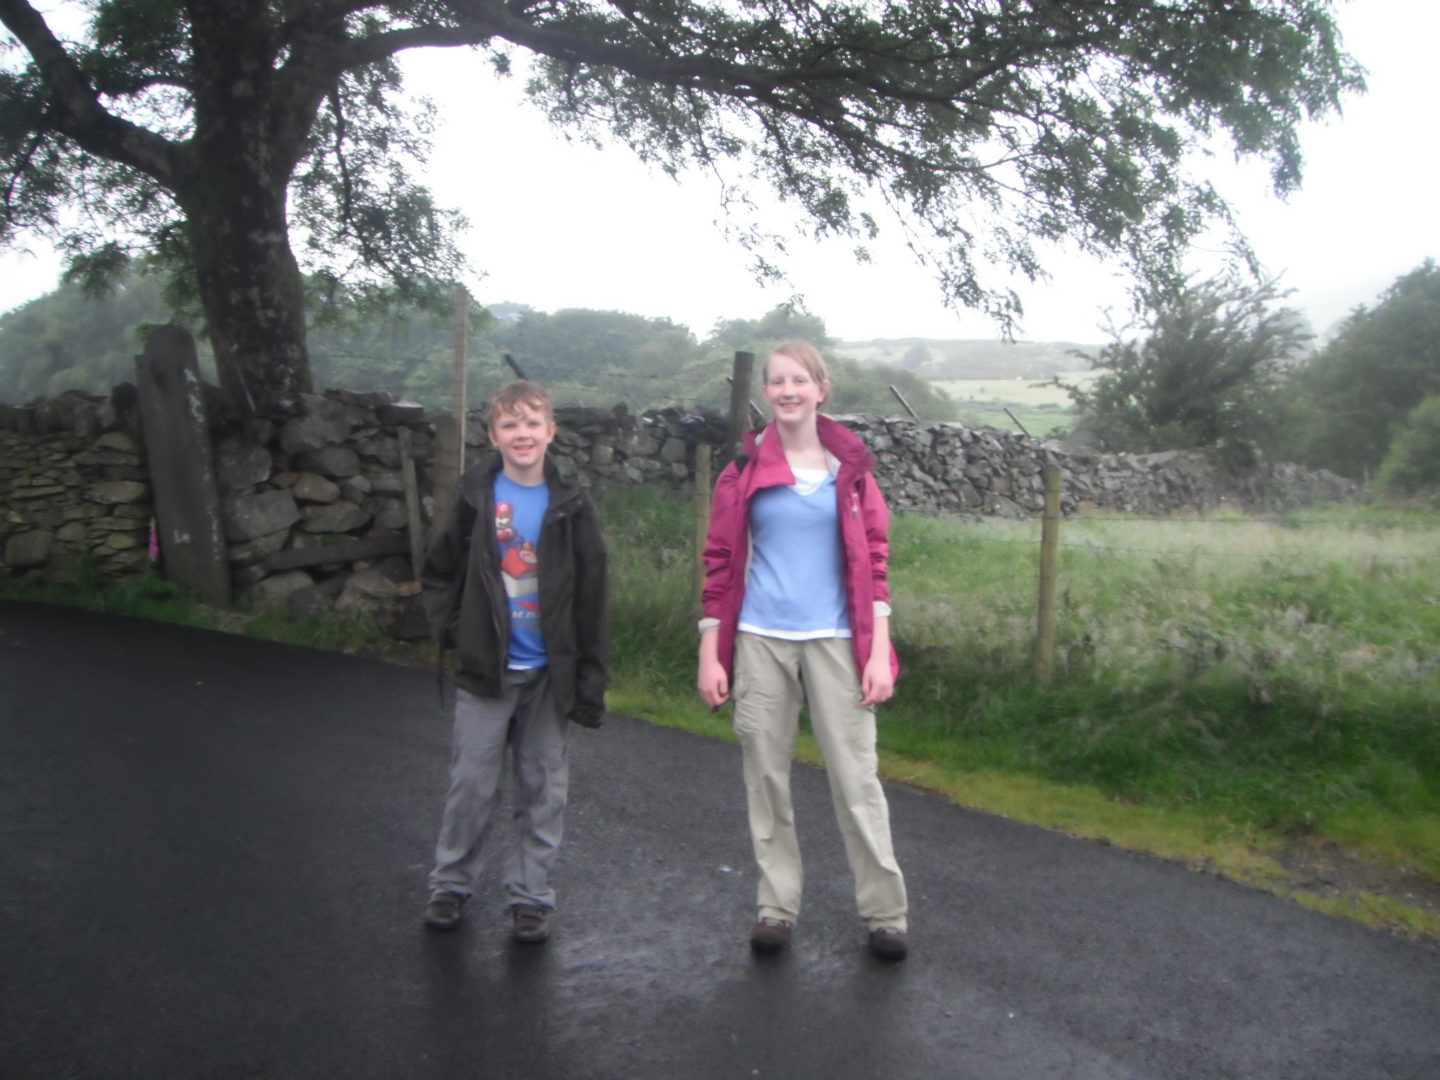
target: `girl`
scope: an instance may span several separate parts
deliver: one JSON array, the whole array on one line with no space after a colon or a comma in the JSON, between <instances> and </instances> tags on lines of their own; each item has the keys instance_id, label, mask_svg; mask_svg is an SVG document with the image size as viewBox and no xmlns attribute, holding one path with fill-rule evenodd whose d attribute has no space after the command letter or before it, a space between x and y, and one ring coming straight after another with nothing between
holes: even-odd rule
<instances>
[{"instance_id":1,"label":"girl","mask_svg":"<svg viewBox=\"0 0 1440 1080\"><path fill-rule=\"evenodd\" d=\"M773 419L762 432L746 434L745 456L723 469L716 486L706 547L698 679L699 695L713 710L733 696L733 724L741 745L752 841L760 875L751 945L760 952L785 949L800 911L803 876L790 792L790 764L801 706L806 706L826 763L834 808L854 878L857 907L867 926L871 950L884 959L902 959L908 951L906 890L892 850L887 801L877 776L875 705L892 697L898 666L890 641L887 573L888 510L872 474L873 457L856 435L818 411L831 390L823 358L809 342L791 341L774 349L763 368L764 395Z\"/></svg>"}]
</instances>

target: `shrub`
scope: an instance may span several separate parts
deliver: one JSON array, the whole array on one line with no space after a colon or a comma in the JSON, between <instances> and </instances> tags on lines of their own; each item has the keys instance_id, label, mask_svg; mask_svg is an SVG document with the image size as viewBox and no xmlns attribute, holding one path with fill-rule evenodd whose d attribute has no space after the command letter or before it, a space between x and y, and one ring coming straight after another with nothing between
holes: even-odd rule
<instances>
[{"instance_id":1,"label":"shrub","mask_svg":"<svg viewBox=\"0 0 1440 1080\"><path fill-rule=\"evenodd\" d=\"M1430 395L1413 409L1391 442L1376 477L1378 486L1388 494L1412 495L1425 489L1440 488L1440 395Z\"/></svg>"}]
</instances>

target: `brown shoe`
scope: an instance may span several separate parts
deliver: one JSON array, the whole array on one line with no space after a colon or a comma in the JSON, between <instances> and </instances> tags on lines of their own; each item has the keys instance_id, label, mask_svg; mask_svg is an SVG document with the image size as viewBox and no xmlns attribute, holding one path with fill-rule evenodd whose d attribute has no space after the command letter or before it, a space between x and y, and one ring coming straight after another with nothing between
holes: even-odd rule
<instances>
[{"instance_id":1,"label":"brown shoe","mask_svg":"<svg viewBox=\"0 0 1440 1080\"><path fill-rule=\"evenodd\" d=\"M424 920L427 925L435 929L448 930L456 928L462 919L465 897L451 891L438 891L433 893L425 908Z\"/></svg>"},{"instance_id":2,"label":"brown shoe","mask_svg":"<svg viewBox=\"0 0 1440 1080\"><path fill-rule=\"evenodd\" d=\"M895 927L876 927L869 932L869 945L873 955L886 960L903 960L908 952L908 935L906 931Z\"/></svg>"},{"instance_id":3,"label":"brown shoe","mask_svg":"<svg viewBox=\"0 0 1440 1080\"><path fill-rule=\"evenodd\" d=\"M778 952L789 946L793 924L785 920L762 915L755 923L750 936L750 942L752 949L758 952Z\"/></svg>"},{"instance_id":4,"label":"brown shoe","mask_svg":"<svg viewBox=\"0 0 1440 1080\"><path fill-rule=\"evenodd\" d=\"M548 939L550 932L547 909L529 905L513 905L511 909L513 919L512 936L513 941L524 943L540 943Z\"/></svg>"}]
</instances>

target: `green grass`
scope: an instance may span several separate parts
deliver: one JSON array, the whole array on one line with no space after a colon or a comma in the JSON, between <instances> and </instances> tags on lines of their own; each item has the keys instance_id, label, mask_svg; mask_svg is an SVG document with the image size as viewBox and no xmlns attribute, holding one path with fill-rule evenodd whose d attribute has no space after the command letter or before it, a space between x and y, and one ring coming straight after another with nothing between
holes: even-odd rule
<instances>
[{"instance_id":1,"label":"green grass","mask_svg":"<svg viewBox=\"0 0 1440 1080\"><path fill-rule=\"evenodd\" d=\"M65 579L40 584L19 582L0 574L0 597L72 606L90 610L232 632L303 646L394 659L406 658L416 650L392 641L380 632L372 619L361 615L325 614L299 619L282 610L259 612L217 609L206 605L176 585L152 574L119 581L103 582L90 562L82 560Z\"/></svg>"},{"instance_id":2,"label":"green grass","mask_svg":"<svg viewBox=\"0 0 1440 1080\"><path fill-rule=\"evenodd\" d=\"M1290 835L1335 836L1344 821L1351 840L1399 851L1440 877L1440 849L1398 840L1418 820L1440 821L1440 605L1430 584L1438 522L1427 532L1384 532L1320 523L1299 527L1247 521L1070 521L1061 527L1055 678L1043 688L1032 677L1038 527L1032 523L961 524L906 517L897 520L892 568L897 604L895 636L920 692L905 694L890 713L887 737L900 753L949 759L957 768L991 769L1088 784L1115 798L1157 807L1197 809L1235 823ZM1355 837L1354 821L1372 821L1370 837Z\"/></svg>"},{"instance_id":3,"label":"green grass","mask_svg":"<svg viewBox=\"0 0 1440 1080\"><path fill-rule=\"evenodd\" d=\"M888 774L940 790L968 804L1173 857L1283 892L1284 874L1266 852L1321 841L1440 881L1440 597L1432 583L1440 553L1440 515L1331 506L1275 519L1071 519L1061 525L1055 674L1043 687L1034 678L1039 523L896 515L892 533L891 577L896 613L892 626L904 667L897 697L881 711L881 749ZM693 506L628 488L600 494L615 560L616 709L717 737L729 737L725 716L712 716L694 699ZM1355 917L1377 918L1391 906L1351 903ZM1438 937L1440 916L1414 916ZM1413 918L1382 920L1408 932ZM808 743L799 754L818 760Z\"/></svg>"},{"instance_id":4,"label":"green grass","mask_svg":"<svg viewBox=\"0 0 1440 1080\"><path fill-rule=\"evenodd\" d=\"M1039 522L962 521L906 515L895 518L891 562L895 636L905 669L896 700L885 707L881 746L903 757L963 772L999 772L1091 786L1108 797L1156 807L1194 809L1238 824L1288 835L1320 835L1402 852L1440 877L1440 849L1407 839L1417 821L1440 821L1440 604L1432 583L1440 519L1399 530L1323 520L1303 525L1244 520L1072 520L1062 524L1055 675L1046 687L1033 679ZM617 673L628 694L653 700L648 714L684 709L694 690L691 505L626 489L602 498L615 556Z\"/></svg>"},{"instance_id":5,"label":"green grass","mask_svg":"<svg viewBox=\"0 0 1440 1080\"><path fill-rule=\"evenodd\" d=\"M1440 513L1369 506L1314 507L1267 521L1231 514L1201 519L1077 518L1061 523L1054 677L1044 686L1033 677L1039 523L896 515L892 531L893 631L904 667L896 698L881 709L880 752L886 775L943 792L961 803L1186 862L1327 910L1440 940L1440 912L1358 892L1336 899L1296 891L1275 854L1294 847L1327 843L1385 866L1440 881L1440 545ZM731 738L727 714L706 710L695 694L694 501L634 486L596 492L611 549L614 657L610 704L613 710L718 738ZM73 582L38 591L0 582L0 593L248 633L299 644L414 662L432 662L434 652L390 644L365 621L332 616L304 621L210 610L153 577L103 589L82 567ZM799 757L819 761L813 742L802 736Z\"/></svg>"},{"instance_id":6,"label":"green grass","mask_svg":"<svg viewBox=\"0 0 1440 1080\"><path fill-rule=\"evenodd\" d=\"M1004 431L1017 431L1017 422L1033 437L1045 438L1055 431L1068 431L1074 423L1075 415L1071 399L1065 391L1049 383L1023 378L933 380L933 385L943 390L955 404L958 420L972 427L987 427ZM1083 371L1058 376L1068 382L1083 383L1095 378L1095 372Z\"/></svg>"}]
</instances>

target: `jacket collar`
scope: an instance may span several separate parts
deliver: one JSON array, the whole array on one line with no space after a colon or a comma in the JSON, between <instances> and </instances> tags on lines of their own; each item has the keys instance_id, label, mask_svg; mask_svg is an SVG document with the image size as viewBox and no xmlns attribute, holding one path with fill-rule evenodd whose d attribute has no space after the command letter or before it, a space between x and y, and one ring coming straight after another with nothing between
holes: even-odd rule
<instances>
[{"instance_id":1,"label":"jacket collar","mask_svg":"<svg viewBox=\"0 0 1440 1080\"><path fill-rule=\"evenodd\" d=\"M842 424L820 413L816 418L818 436L826 452L831 473L837 475L843 470L873 471L874 456L862 440ZM747 454L756 462L756 480L752 487L795 483L795 478L785 457L775 423L771 421L762 430L745 433L744 442Z\"/></svg>"},{"instance_id":2,"label":"jacket collar","mask_svg":"<svg viewBox=\"0 0 1440 1080\"><path fill-rule=\"evenodd\" d=\"M494 479L503 469L503 459L497 451L489 455L467 471L462 478L461 487L464 497L477 507L484 507ZM550 491L550 499L552 507L566 500L578 491L562 478L554 461L547 455L544 464L544 479Z\"/></svg>"}]
</instances>

